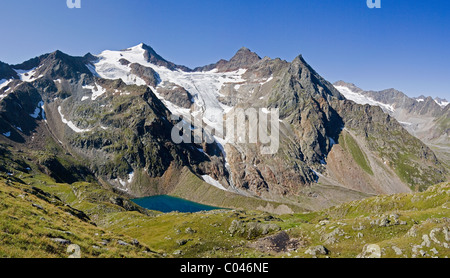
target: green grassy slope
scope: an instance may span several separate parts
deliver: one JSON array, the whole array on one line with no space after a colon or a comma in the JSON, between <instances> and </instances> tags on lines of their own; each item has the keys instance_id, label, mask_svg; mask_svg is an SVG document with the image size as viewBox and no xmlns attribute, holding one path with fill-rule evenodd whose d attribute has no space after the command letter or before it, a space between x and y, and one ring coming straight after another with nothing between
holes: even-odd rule
<instances>
[{"instance_id":1,"label":"green grassy slope","mask_svg":"<svg viewBox=\"0 0 450 278\"><path fill-rule=\"evenodd\" d=\"M159 255L143 245L134 241L131 237L117 233L113 233L99 227L83 212L73 208L54 195L29 185L2 179L0 185L0 257L25 258L65 258L69 256L67 249L70 244L77 244L81 250L81 257L88 258L101 257L105 258L136 257L158 257Z\"/></svg>"},{"instance_id":2,"label":"green grassy slope","mask_svg":"<svg viewBox=\"0 0 450 278\"><path fill-rule=\"evenodd\" d=\"M236 207L232 209L193 213L171 213L165 214L140 208L125 197L104 188L94 181L81 181L70 183L58 182L42 170L37 158L2 147L0 181L0 257L68 257L67 248L70 243L80 245L82 257L290 257L356 257L369 244L377 244L381 251L381 257L448 257L450 253L450 183L443 183L430 187L424 192L373 197L344 204L316 212L303 212L294 209L288 214L279 215L248 209L261 206L266 207L268 202L256 199L248 199L241 196L218 194L218 189L197 181L197 177L184 170L180 181L188 187L174 186L172 195L196 200L204 203L221 201L224 207ZM326 250L323 254L310 248L321 246ZM280 204L270 203L274 208Z\"/></svg>"}]
</instances>

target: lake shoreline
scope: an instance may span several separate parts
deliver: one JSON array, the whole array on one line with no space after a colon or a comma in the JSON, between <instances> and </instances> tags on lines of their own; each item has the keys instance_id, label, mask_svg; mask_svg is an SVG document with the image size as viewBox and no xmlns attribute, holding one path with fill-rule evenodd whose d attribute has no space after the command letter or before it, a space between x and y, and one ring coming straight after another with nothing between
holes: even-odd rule
<instances>
[{"instance_id":1,"label":"lake shoreline","mask_svg":"<svg viewBox=\"0 0 450 278\"><path fill-rule=\"evenodd\" d=\"M224 209L224 208L217 207L206 205L200 203L194 202L181 198L168 195L158 195L141 198L131 199L131 201L140 206L147 209L161 212L166 213L174 212L187 213L191 213L203 211L217 210Z\"/></svg>"}]
</instances>

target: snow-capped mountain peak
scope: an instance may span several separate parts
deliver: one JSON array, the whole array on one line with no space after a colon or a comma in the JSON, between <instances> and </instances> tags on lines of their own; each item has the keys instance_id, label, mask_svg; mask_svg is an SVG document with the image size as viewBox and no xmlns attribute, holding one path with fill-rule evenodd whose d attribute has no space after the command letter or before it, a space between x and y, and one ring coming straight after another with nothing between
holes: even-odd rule
<instances>
[{"instance_id":1,"label":"snow-capped mountain peak","mask_svg":"<svg viewBox=\"0 0 450 278\"><path fill-rule=\"evenodd\" d=\"M445 107L450 104L450 102L445 99L437 98L435 98L434 101L439 105L444 108Z\"/></svg>"},{"instance_id":2,"label":"snow-capped mountain peak","mask_svg":"<svg viewBox=\"0 0 450 278\"><path fill-rule=\"evenodd\" d=\"M196 109L200 110L204 113L205 121L221 129L222 114L232 108L220 102L219 99L222 95L220 91L225 83L239 84L245 81L242 76L247 70L241 69L224 73L220 73L216 70L212 70L204 72L185 71L160 56L150 47L143 44L138 45L124 50L116 51L107 50L97 55L98 59L89 66L94 73L98 76L105 79L120 79L127 84L144 85L151 87L156 94L166 105L173 114L188 116L190 113L189 109L184 108L166 99L159 94L160 89L168 87L178 86L185 89L192 96L192 100L196 105ZM153 74L156 80L153 84L145 80L145 72Z\"/></svg>"},{"instance_id":3,"label":"snow-capped mountain peak","mask_svg":"<svg viewBox=\"0 0 450 278\"><path fill-rule=\"evenodd\" d=\"M337 90L348 99L360 104L367 104L381 107L386 112L390 113L395 112L396 109L401 108L409 110L420 110L421 114L434 111L439 111L447 106L450 102L444 99L428 97L422 95L418 97L409 98L406 94L394 89L388 89L380 91L366 91L359 88L356 85L342 81L339 81L333 84Z\"/></svg>"},{"instance_id":4,"label":"snow-capped mountain peak","mask_svg":"<svg viewBox=\"0 0 450 278\"><path fill-rule=\"evenodd\" d=\"M385 112L394 112L395 106L377 101L372 98L361 93L362 90L358 88L352 84L350 84L354 86L350 86L341 84L337 85L335 83L335 88L346 98L349 100L353 101L356 103L364 105L367 104L374 106L378 106L382 108Z\"/></svg>"}]
</instances>

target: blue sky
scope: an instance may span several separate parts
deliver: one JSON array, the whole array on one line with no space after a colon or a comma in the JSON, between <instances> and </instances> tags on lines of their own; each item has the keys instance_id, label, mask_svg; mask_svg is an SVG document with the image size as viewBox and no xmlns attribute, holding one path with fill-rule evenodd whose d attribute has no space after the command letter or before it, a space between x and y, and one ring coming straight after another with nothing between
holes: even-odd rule
<instances>
[{"instance_id":1,"label":"blue sky","mask_svg":"<svg viewBox=\"0 0 450 278\"><path fill-rule=\"evenodd\" d=\"M364 89L380 90L393 87L415 97L421 94L450 98L450 0L381 0L382 9L369 9L364 0L178 0L81 0L82 9L67 9L66 0L1 0L0 4L2 33L0 47L0 60L12 64L58 49L72 55L97 54L106 49L122 49L144 42L150 45L161 55L170 61L192 67L213 63L222 58L230 59L240 47L245 46L263 57L280 58L290 61L300 54L325 78L332 82L342 79L354 83Z\"/></svg>"}]
</instances>

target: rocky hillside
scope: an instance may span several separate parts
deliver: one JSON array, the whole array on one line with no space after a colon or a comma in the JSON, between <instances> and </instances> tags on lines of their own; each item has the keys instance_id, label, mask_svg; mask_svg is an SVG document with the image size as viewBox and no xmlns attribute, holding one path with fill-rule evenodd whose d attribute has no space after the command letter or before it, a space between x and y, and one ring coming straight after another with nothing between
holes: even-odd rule
<instances>
[{"instance_id":1,"label":"rocky hillside","mask_svg":"<svg viewBox=\"0 0 450 278\"><path fill-rule=\"evenodd\" d=\"M98 218L94 211L103 213L128 210L148 214L145 210L135 205L131 202L93 183L85 182L78 182L70 184L60 184L45 173L52 166L42 160L47 160L41 151L25 153L1 144L0 149L1 156L0 191L0 257L25 258L66 258L70 256L89 258L121 258L125 257L134 258L138 257L153 258L162 256L136 240L123 234L113 233L102 228L97 225ZM64 154L51 164L64 160Z\"/></svg>"},{"instance_id":2,"label":"rocky hillside","mask_svg":"<svg viewBox=\"0 0 450 278\"><path fill-rule=\"evenodd\" d=\"M210 258L254 258L258 257L311 258L353 258L357 257L384 258L445 258L449 256L450 233L450 183L444 183L430 187L422 193L408 193L378 196L351 202L313 212L293 212L277 214L245 209L221 210L193 213L162 213L146 210L135 205L127 198L114 193L95 182L60 183L46 174L39 162L42 152L25 153L3 144L0 149L3 168L0 177L0 244L0 257L33 258L79 256L83 258L110 257L117 258L129 257Z\"/></svg>"}]
</instances>

